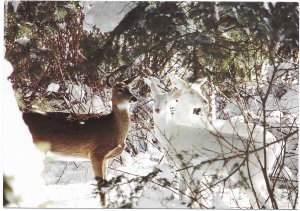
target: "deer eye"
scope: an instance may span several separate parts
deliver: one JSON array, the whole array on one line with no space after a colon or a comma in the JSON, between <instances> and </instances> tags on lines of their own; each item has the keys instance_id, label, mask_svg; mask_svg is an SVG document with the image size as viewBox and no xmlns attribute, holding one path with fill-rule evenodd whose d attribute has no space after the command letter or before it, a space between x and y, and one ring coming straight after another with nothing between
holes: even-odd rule
<instances>
[{"instance_id":1,"label":"deer eye","mask_svg":"<svg viewBox=\"0 0 300 211\"><path fill-rule=\"evenodd\" d=\"M126 90L123 88L119 88L118 91L120 93L124 92Z\"/></svg>"}]
</instances>

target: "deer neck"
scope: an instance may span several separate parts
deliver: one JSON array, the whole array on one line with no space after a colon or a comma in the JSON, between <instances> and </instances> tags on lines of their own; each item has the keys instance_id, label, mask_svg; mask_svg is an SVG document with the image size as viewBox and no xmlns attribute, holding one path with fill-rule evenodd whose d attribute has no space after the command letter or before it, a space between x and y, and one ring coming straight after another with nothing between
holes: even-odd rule
<instances>
[{"instance_id":1,"label":"deer neck","mask_svg":"<svg viewBox=\"0 0 300 211\"><path fill-rule=\"evenodd\" d=\"M116 139L117 141L116 145L120 144L123 145L126 139L127 134L129 129L130 124L130 120L129 111L125 109L121 109L114 105L112 109L112 114L111 112L114 128L114 132L117 137Z\"/></svg>"},{"instance_id":2,"label":"deer neck","mask_svg":"<svg viewBox=\"0 0 300 211\"><path fill-rule=\"evenodd\" d=\"M125 104L127 103L120 103L122 104L115 105L113 106L112 111L113 114L117 121L117 122L121 122L119 123L126 125L124 124L128 124L128 126L130 121L129 112L129 103Z\"/></svg>"},{"instance_id":3,"label":"deer neck","mask_svg":"<svg viewBox=\"0 0 300 211\"><path fill-rule=\"evenodd\" d=\"M165 135L169 130L169 125L171 122L171 113L166 110L162 110L162 113L158 114L154 111L153 110L154 125L154 129L157 135L158 134L163 134Z\"/></svg>"}]
</instances>

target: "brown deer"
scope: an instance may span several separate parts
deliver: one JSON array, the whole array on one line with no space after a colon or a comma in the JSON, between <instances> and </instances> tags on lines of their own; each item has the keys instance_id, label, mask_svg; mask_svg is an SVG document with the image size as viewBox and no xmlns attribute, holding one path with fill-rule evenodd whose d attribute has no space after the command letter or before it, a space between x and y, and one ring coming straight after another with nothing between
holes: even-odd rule
<instances>
[{"instance_id":1,"label":"brown deer","mask_svg":"<svg viewBox=\"0 0 300 211\"><path fill-rule=\"evenodd\" d=\"M68 113L55 112L41 113L29 111L23 113L23 118L31 133L35 144L47 143L50 147L49 151L65 156L73 156L89 158L91 162L95 176L99 177L100 181L106 180L107 162L108 159L119 155L123 152L125 145L125 141L130 125L129 102L133 101L137 101L137 99L131 92L127 82L116 82L112 76L109 76L107 80L108 86L112 87L112 112L106 115L86 114L71 115ZM100 193L100 201L102 205L106 204L105 193Z\"/></svg>"}]
</instances>

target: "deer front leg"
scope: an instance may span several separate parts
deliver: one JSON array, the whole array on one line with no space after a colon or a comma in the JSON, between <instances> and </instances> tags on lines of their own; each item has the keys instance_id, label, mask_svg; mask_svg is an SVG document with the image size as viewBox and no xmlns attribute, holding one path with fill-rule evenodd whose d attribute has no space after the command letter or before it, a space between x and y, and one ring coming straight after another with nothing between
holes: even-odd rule
<instances>
[{"instance_id":1,"label":"deer front leg","mask_svg":"<svg viewBox=\"0 0 300 211\"><path fill-rule=\"evenodd\" d=\"M100 179L99 183L106 181L107 175L107 160L103 154L101 153L93 152L91 153L90 154L90 158L94 173L96 178L98 177ZM105 193L100 193L100 203L102 206L106 206L106 197Z\"/></svg>"}]
</instances>

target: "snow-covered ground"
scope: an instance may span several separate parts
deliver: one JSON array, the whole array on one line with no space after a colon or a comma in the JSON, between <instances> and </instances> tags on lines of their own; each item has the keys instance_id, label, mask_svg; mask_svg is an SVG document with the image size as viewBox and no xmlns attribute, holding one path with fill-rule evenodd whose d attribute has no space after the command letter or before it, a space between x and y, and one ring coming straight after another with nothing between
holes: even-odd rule
<instances>
[{"instance_id":1,"label":"snow-covered ground","mask_svg":"<svg viewBox=\"0 0 300 211\"><path fill-rule=\"evenodd\" d=\"M46 195L52 200L47 203L47 207L58 208L99 208L99 198L95 191L95 182L91 173L92 170L89 162L81 162L75 163L60 162L45 165L45 173L47 177ZM128 180L135 177L134 175L146 175L152 171L154 166L164 170L157 176L160 178L166 178L171 181L176 179L172 171L172 167L166 164L158 164L150 159L151 155L147 153L141 153L136 157L131 157L128 153L123 153L127 163L121 166L118 163L116 170L109 169L108 174L108 178L112 178L121 175L125 172L125 176ZM152 183L143 186L142 192L138 195L137 203L135 208L186 208L189 201L186 197L181 201L176 194L172 193L169 189L158 186ZM211 201L211 208L219 209L240 208L249 208L250 206L246 192L238 188L225 188L219 187L215 192L215 197ZM287 200L280 196L285 194L285 190L277 190L277 195L280 209L291 209ZM108 193L108 200L114 203L121 205L122 198L120 199L116 190L113 190ZM122 190L124 198L128 198L129 192L133 188L131 184L126 184L118 191ZM67 170L64 169L67 164ZM52 164L52 168L48 167ZM112 163L111 167L115 166ZM52 173L57 171L57 174Z\"/></svg>"},{"instance_id":2,"label":"snow-covered ground","mask_svg":"<svg viewBox=\"0 0 300 211\"><path fill-rule=\"evenodd\" d=\"M47 208L98 208L100 207L99 202L99 197L95 194L93 194L95 186L95 182L91 181L89 182L64 185L50 185L46 186L46 192L45 190L46 195L48 195L50 200L47 204Z\"/></svg>"}]
</instances>

